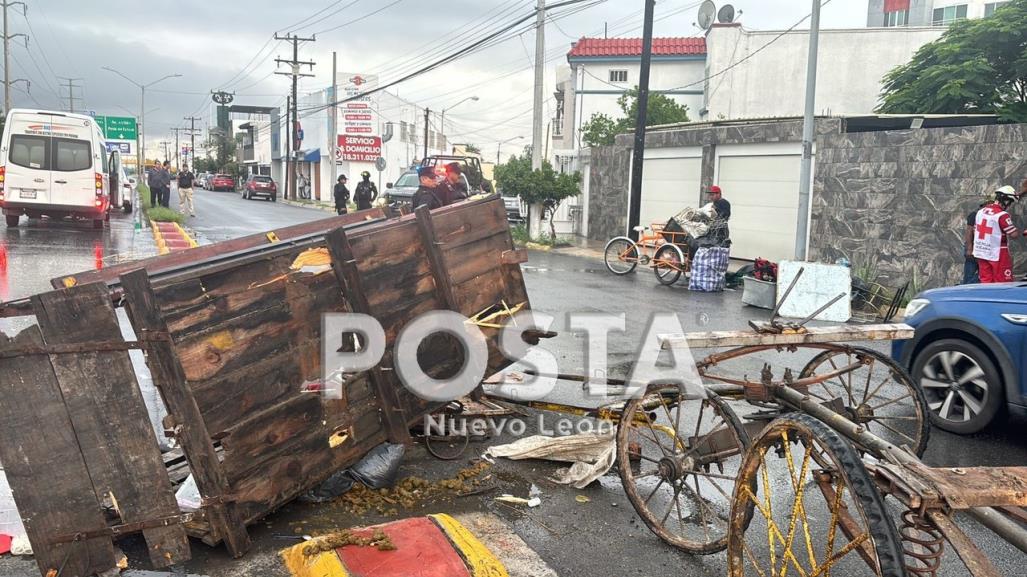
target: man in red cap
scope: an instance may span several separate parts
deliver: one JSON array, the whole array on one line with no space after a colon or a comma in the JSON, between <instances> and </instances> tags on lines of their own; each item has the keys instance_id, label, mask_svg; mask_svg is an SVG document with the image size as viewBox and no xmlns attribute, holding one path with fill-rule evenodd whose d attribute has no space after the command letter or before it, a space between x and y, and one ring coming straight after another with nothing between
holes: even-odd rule
<instances>
[{"instance_id":1,"label":"man in red cap","mask_svg":"<svg viewBox=\"0 0 1027 577\"><path fill-rule=\"evenodd\" d=\"M731 206L730 202L723 198L722 189L716 185L712 185L707 192L707 201L712 204L717 213L717 217L723 221L722 229L716 231L717 237L726 240L730 238L727 222L730 218L731 214Z\"/></svg>"}]
</instances>

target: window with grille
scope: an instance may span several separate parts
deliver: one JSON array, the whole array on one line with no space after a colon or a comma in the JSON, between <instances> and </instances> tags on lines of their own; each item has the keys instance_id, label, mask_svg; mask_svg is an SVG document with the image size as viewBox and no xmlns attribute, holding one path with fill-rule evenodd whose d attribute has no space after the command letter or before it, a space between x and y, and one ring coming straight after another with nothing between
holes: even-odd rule
<instances>
[{"instance_id":1,"label":"window with grille","mask_svg":"<svg viewBox=\"0 0 1027 577\"><path fill-rule=\"evenodd\" d=\"M609 82L618 83L624 83L628 81L628 70L609 70Z\"/></svg>"},{"instance_id":2,"label":"window with grille","mask_svg":"<svg viewBox=\"0 0 1027 577\"><path fill-rule=\"evenodd\" d=\"M1007 3L1008 2L1002 1L1004 2L997 2L989 3L985 4L985 17L989 17L993 15L998 8Z\"/></svg>"},{"instance_id":3,"label":"window with grille","mask_svg":"<svg viewBox=\"0 0 1027 577\"><path fill-rule=\"evenodd\" d=\"M899 10L897 11L889 12L885 14L885 18L884 27L895 27L908 25L908 10Z\"/></svg>"}]
</instances>

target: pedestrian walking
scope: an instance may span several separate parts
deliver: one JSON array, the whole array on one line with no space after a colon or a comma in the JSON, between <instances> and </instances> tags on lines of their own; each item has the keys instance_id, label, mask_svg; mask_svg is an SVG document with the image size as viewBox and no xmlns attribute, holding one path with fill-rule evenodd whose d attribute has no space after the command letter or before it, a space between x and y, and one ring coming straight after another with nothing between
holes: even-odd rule
<instances>
[{"instance_id":1,"label":"pedestrian walking","mask_svg":"<svg viewBox=\"0 0 1027 577\"><path fill-rule=\"evenodd\" d=\"M354 194L354 201L356 202L358 211L364 210L368 210L372 208L372 203L378 198L378 191L375 184L370 181L370 173L367 171L361 172L362 180L356 187Z\"/></svg>"},{"instance_id":2,"label":"pedestrian walking","mask_svg":"<svg viewBox=\"0 0 1027 577\"><path fill-rule=\"evenodd\" d=\"M182 168L177 177L179 200L179 212L185 214L186 203L188 205L190 217L196 217L193 196L193 184L196 176L190 170L186 163Z\"/></svg>"},{"instance_id":3,"label":"pedestrian walking","mask_svg":"<svg viewBox=\"0 0 1027 577\"><path fill-rule=\"evenodd\" d=\"M350 197L350 192L346 186L347 178L345 175L340 175L334 189L334 193L335 207L338 215L342 215L348 213L348 204Z\"/></svg>"},{"instance_id":4,"label":"pedestrian walking","mask_svg":"<svg viewBox=\"0 0 1027 577\"><path fill-rule=\"evenodd\" d=\"M1008 245L1009 237L1017 234L1018 230L1014 224L1007 210L1018 198L1015 190L1010 186L1004 186L995 191L995 200L979 210L976 215L973 255L977 259L981 283L993 283L1012 282L1013 278L1011 257Z\"/></svg>"},{"instance_id":5,"label":"pedestrian walking","mask_svg":"<svg viewBox=\"0 0 1027 577\"><path fill-rule=\"evenodd\" d=\"M150 206L155 207L159 205L160 199L160 189L161 185L160 180L160 167L158 165L147 171L147 183L150 193Z\"/></svg>"},{"instance_id":6,"label":"pedestrian walking","mask_svg":"<svg viewBox=\"0 0 1027 577\"><path fill-rule=\"evenodd\" d=\"M170 163L166 160L160 168L160 192L159 205L169 209L170 197L171 180L170 169Z\"/></svg>"}]
</instances>

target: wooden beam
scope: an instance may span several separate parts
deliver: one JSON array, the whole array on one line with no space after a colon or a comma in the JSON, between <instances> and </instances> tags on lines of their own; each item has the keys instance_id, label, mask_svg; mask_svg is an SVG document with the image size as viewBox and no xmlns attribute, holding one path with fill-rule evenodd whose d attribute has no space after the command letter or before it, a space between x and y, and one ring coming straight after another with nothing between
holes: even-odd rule
<instances>
[{"instance_id":1,"label":"wooden beam","mask_svg":"<svg viewBox=\"0 0 1027 577\"><path fill-rule=\"evenodd\" d=\"M100 281L110 284L116 284L120 275L139 268L145 268L151 275L198 263L213 257L271 244L267 232L259 233L156 257L108 266L101 270L89 271L51 279L51 285L55 288L60 288ZM380 208L357 212L294 225L273 231L280 243L333 230L334 228L362 223L371 220L380 220L386 217L384 210Z\"/></svg>"},{"instance_id":2,"label":"wooden beam","mask_svg":"<svg viewBox=\"0 0 1027 577\"><path fill-rule=\"evenodd\" d=\"M250 549L250 541L243 521L238 514L234 504L220 502L230 495L230 487L219 462L201 413L185 378L183 369L172 342L159 340L152 342L147 354L147 362L154 381L169 412L176 424L176 438L182 446L200 493L210 504L205 509L212 528L225 542L230 553L238 559ZM120 281L125 290L130 318L139 340L145 341L149 332L168 332L145 269L139 269L121 276Z\"/></svg>"},{"instance_id":3,"label":"wooden beam","mask_svg":"<svg viewBox=\"0 0 1027 577\"><path fill-rule=\"evenodd\" d=\"M103 530L107 528L102 509L98 502L49 358L41 355L7 359L0 363L0 427L3 437L0 447L0 457L20 515L22 519L41 575L55 574L63 567L63 575L91 575L112 569L115 565L113 546L110 537L86 539L77 543L52 543L53 538L70 532ZM12 339L0 332L0 351L23 346L43 346L43 339L38 326L32 326Z\"/></svg>"},{"instance_id":4,"label":"wooden beam","mask_svg":"<svg viewBox=\"0 0 1027 577\"><path fill-rule=\"evenodd\" d=\"M110 499L125 526L179 515L179 508L151 426L127 350L54 355L50 359L99 503ZM104 283L93 283L69 289L40 294L32 297L37 320L47 345L73 345L92 341L115 342L123 337ZM188 561L191 554L186 532L180 524L142 529L152 566L161 568Z\"/></svg>"},{"instance_id":5,"label":"wooden beam","mask_svg":"<svg viewBox=\"0 0 1027 577\"><path fill-rule=\"evenodd\" d=\"M444 303L448 310L460 312L459 306L455 296L453 287L436 233L429 208L424 205L415 210L416 219L426 253L428 257L436 287L436 291L440 301Z\"/></svg>"},{"instance_id":6,"label":"wooden beam","mask_svg":"<svg viewBox=\"0 0 1027 577\"><path fill-rule=\"evenodd\" d=\"M793 345L885 340L904 340L914 338L914 329L906 324L883 324L881 325L849 325L814 327L809 327L805 333L795 334L759 334L752 330L709 332L700 332L658 335L662 349L687 348L693 349L771 345Z\"/></svg>"},{"instance_id":7,"label":"wooden beam","mask_svg":"<svg viewBox=\"0 0 1027 577\"><path fill-rule=\"evenodd\" d=\"M353 312L371 315L371 311L354 258L351 245L344 229L339 228L326 235L326 241L331 257L333 270L344 291L344 296ZM406 418L396 390L395 383L389 383L379 365L369 370L370 379L379 399L389 440L395 443L405 443L410 441L409 430L406 425Z\"/></svg>"}]
</instances>

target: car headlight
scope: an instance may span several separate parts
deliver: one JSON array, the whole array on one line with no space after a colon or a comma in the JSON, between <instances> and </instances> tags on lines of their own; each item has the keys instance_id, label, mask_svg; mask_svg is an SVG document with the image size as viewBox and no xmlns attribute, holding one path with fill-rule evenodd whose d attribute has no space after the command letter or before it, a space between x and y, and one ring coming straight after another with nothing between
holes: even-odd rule
<instances>
[{"instance_id":1,"label":"car headlight","mask_svg":"<svg viewBox=\"0 0 1027 577\"><path fill-rule=\"evenodd\" d=\"M926 299L919 299L914 299L906 306L905 317L907 319L912 318L920 312L930 304L930 301Z\"/></svg>"}]
</instances>

